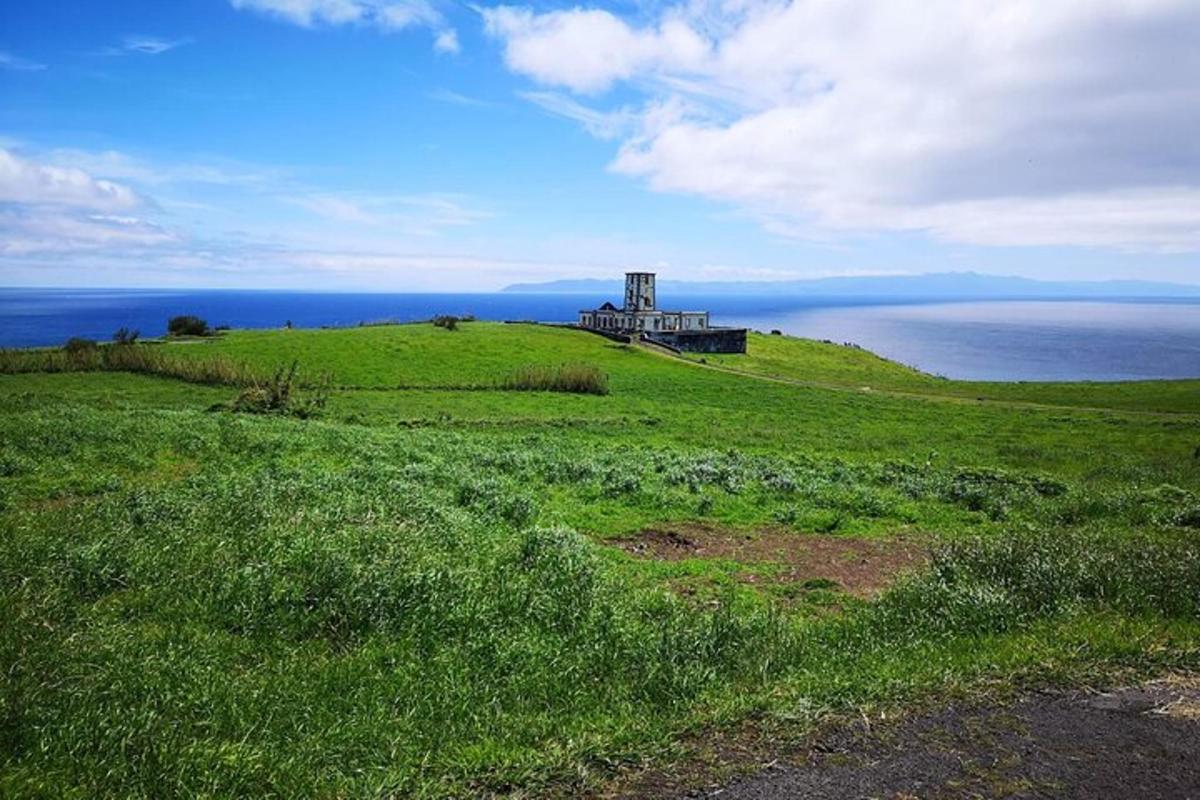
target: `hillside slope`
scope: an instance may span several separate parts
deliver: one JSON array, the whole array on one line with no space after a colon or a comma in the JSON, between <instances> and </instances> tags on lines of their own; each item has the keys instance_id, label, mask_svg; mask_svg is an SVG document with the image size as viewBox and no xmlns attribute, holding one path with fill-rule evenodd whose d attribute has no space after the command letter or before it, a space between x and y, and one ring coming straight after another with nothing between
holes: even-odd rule
<instances>
[{"instance_id":1,"label":"hillside slope","mask_svg":"<svg viewBox=\"0 0 1200 800\"><path fill-rule=\"evenodd\" d=\"M1198 416L964 400L935 394L945 383L853 349L759 336L736 368L763 370L750 376L565 329L468 323L455 332L419 325L328 331L231 332L214 340L137 345L130 355L165 353L189 366L222 358L251 364L260 375L298 361L302 378L329 373L334 389L315 419L230 402L249 386L199 382L221 370L141 374L69 370L103 361L31 354L0 358L0 367L66 369L0 375L0 749L0 796L109 796L446 797L599 793L622 765L658 761L671 770L682 739L720 729L802 736L817 719L924 701L945 694L1200 667L1200 468ZM497 383L526 364L592 363L611 377L607 396L502 390Z\"/></svg>"}]
</instances>

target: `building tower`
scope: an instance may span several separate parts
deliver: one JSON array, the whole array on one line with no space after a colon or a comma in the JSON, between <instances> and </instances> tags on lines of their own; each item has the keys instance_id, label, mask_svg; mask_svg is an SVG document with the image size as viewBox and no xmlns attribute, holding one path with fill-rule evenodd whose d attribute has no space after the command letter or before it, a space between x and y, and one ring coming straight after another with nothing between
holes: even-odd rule
<instances>
[{"instance_id":1,"label":"building tower","mask_svg":"<svg viewBox=\"0 0 1200 800\"><path fill-rule=\"evenodd\" d=\"M640 311L653 311L655 307L655 274L646 272L628 272L625 277L625 311L635 312Z\"/></svg>"}]
</instances>

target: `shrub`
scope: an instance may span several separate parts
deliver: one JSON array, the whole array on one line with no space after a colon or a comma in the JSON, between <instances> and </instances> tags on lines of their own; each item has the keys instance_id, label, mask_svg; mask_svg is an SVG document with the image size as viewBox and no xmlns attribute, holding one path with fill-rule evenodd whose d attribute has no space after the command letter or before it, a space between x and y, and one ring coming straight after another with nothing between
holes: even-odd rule
<instances>
[{"instance_id":1,"label":"shrub","mask_svg":"<svg viewBox=\"0 0 1200 800\"><path fill-rule=\"evenodd\" d=\"M580 364L566 364L557 366L527 366L519 369L502 382L501 388L519 391L544 391L601 395L609 394L607 375L594 365Z\"/></svg>"},{"instance_id":2,"label":"shrub","mask_svg":"<svg viewBox=\"0 0 1200 800\"><path fill-rule=\"evenodd\" d=\"M322 382L308 397L301 397L297 392L298 362L293 362L289 368L279 367L272 377L255 383L242 391L227 407L231 412L286 415L306 419L318 416L323 411L328 395L327 382Z\"/></svg>"},{"instance_id":3,"label":"shrub","mask_svg":"<svg viewBox=\"0 0 1200 800\"><path fill-rule=\"evenodd\" d=\"M140 335L139 331L135 329L132 330L123 326L114 333L112 338L114 342L119 345L131 345L137 342Z\"/></svg>"},{"instance_id":4,"label":"shrub","mask_svg":"<svg viewBox=\"0 0 1200 800\"><path fill-rule=\"evenodd\" d=\"M167 327L168 334L172 336L208 336L212 333L206 321L193 315L180 315L169 319Z\"/></svg>"},{"instance_id":5,"label":"shrub","mask_svg":"<svg viewBox=\"0 0 1200 800\"><path fill-rule=\"evenodd\" d=\"M63 345L63 350L69 354L93 353L97 351L98 345L96 341L81 337L72 337Z\"/></svg>"},{"instance_id":6,"label":"shrub","mask_svg":"<svg viewBox=\"0 0 1200 800\"><path fill-rule=\"evenodd\" d=\"M88 370L96 368L96 364L100 357L99 347L95 341L80 337L72 337L65 344L63 348L68 369L79 370Z\"/></svg>"},{"instance_id":7,"label":"shrub","mask_svg":"<svg viewBox=\"0 0 1200 800\"><path fill-rule=\"evenodd\" d=\"M467 320L451 315L438 315L431 320L433 325L451 331L457 330L459 322Z\"/></svg>"}]
</instances>

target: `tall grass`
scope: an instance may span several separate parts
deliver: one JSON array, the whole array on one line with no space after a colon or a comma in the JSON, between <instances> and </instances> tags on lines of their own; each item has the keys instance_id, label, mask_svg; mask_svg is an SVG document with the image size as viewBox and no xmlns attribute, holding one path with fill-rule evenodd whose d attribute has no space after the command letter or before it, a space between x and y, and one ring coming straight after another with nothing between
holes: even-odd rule
<instances>
[{"instance_id":1,"label":"tall grass","mask_svg":"<svg viewBox=\"0 0 1200 800\"><path fill-rule=\"evenodd\" d=\"M1046 523L1025 534L974 538L940 549L929 568L870 604L849 604L843 614L804 620L731 591L705 606L677 599L595 542L539 511L576 487L600 492L624 469L638 480L600 503L633 507L659 502L646 492L697 486L709 496L762 498L768 491L796 502L834 503L856 514L877 514L874 490L926 496L945 504L975 503L968 481L1020 514L1065 502L1071 493L1023 475L844 465L805 459L599 445L583 449L553 437L482 437L195 413L36 408L0 420L0 489L10 493L0 525L0 796L173 797L187 796L374 797L477 796L503 792L536 796L545 780L567 782L657 749L681 730L755 710L798 714L904 696L945 685L1063 664L1187 656L1190 639L1167 644L1158 634L1122 643L1090 626L1136 624L1153 634L1194 623L1200 614L1200 542L1189 528L1134 535L1113 526L1071 532ZM47 481L97 479L107 469L112 480L54 503L36 502ZM1148 499L1165 512L1190 498L1165 490Z\"/></svg>"},{"instance_id":2,"label":"tall grass","mask_svg":"<svg viewBox=\"0 0 1200 800\"><path fill-rule=\"evenodd\" d=\"M323 411L328 398L329 388L327 377L317 384L314 391L303 397L298 391L298 362L293 361L289 368L279 367L271 377L246 388L226 407L233 412L264 414L275 414L307 419L319 416Z\"/></svg>"},{"instance_id":3,"label":"tall grass","mask_svg":"<svg viewBox=\"0 0 1200 800\"><path fill-rule=\"evenodd\" d=\"M211 385L254 386L264 379L245 365L222 357L200 359L179 357L154 346L140 345L112 345L98 347L55 350L48 349L26 350L0 350L0 374L82 372L123 372L155 375L174 378L194 383Z\"/></svg>"},{"instance_id":4,"label":"tall grass","mask_svg":"<svg viewBox=\"0 0 1200 800\"><path fill-rule=\"evenodd\" d=\"M501 385L504 389L520 391L541 391L601 395L607 395L609 391L607 375L596 366L587 364L565 364L554 366L530 365L522 367L503 380Z\"/></svg>"}]
</instances>

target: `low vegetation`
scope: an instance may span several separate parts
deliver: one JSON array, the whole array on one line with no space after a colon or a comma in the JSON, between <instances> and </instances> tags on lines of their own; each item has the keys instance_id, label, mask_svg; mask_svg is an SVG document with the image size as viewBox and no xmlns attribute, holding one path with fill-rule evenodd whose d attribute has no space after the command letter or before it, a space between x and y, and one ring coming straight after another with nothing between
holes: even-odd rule
<instances>
[{"instance_id":1,"label":"low vegetation","mask_svg":"<svg viewBox=\"0 0 1200 800\"><path fill-rule=\"evenodd\" d=\"M191 359L157 345L136 345L132 344L100 346L92 340L73 338L60 350L43 349L29 350L0 350L0 374L83 372L100 371L138 373L168 377L199 384L245 386L254 386L259 380L258 373L227 358Z\"/></svg>"},{"instance_id":2,"label":"low vegetation","mask_svg":"<svg viewBox=\"0 0 1200 800\"><path fill-rule=\"evenodd\" d=\"M127 327L123 326L113 333L113 342L118 345L131 345L136 343L140 336L140 332L135 329L130 329Z\"/></svg>"},{"instance_id":3,"label":"low vegetation","mask_svg":"<svg viewBox=\"0 0 1200 800\"><path fill-rule=\"evenodd\" d=\"M437 315L432 320L432 324L436 327L445 329L449 331L457 331L460 323L470 322L474 321L474 316Z\"/></svg>"},{"instance_id":4,"label":"low vegetation","mask_svg":"<svg viewBox=\"0 0 1200 800\"><path fill-rule=\"evenodd\" d=\"M748 339L748 354L736 356L705 354L705 363L739 372L793 381L804 384L890 392L906 395L932 396L979 402L1019 402L1043 405L1119 409L1140 411L1200 413L1200 380L1104 382L992 382L947 380L889 361L856 346L751 332Z\"/></svg>"},{"instance_id":5,"label":"low vegetation","mask_svg":"<svg viewBox=\"0 0 1200 800\"><path fill-rule=\"evenodd\" d=\"M167 335L178 337L187 336L200 337L213 335L214 331L205 320L193 315L181 315L170 318L167 325Z\"/></svg>"},{"instance_id":6,"label":"low vegetation","mask_svg":"<svg viewBox=\"0 0 1200 800\"><path fill-rule=\"evenodd\" d=\"M328 396L328 381L321 382L313 391L303 394L299 391L297 378L298 364L294 361L290 367L277 369L271 377L254 383L241 391L228 406L218 406L239 413L276 414L305 419L315 418L323 412Z\"/></svg>"},{"instance_id":7,"label":"low vegetation","mask_svg":"<svg viewBox=\"0 0 1200 800\"><path fill-rule=\"evenodd\" d=\"M751 720L797 732L831 711L852 713L973 687L1104 681L1105 676L1200 666L1200 418L1149 383L1127 389L1165 414L1123 410L1130 396L1082 387L1060 395L1081 408L870 393L734 375L575 332L530 326L460 325L453 337L429 324L324 331L235 332L206 341L0 352L0 717L0 796L215 796L428 797L569 794L601 787L616 765L671 758L681 735ZM744 542L765 531L771 547L875 554L902 537L915 569L853 595L812 558L793 584L764 548L736 547L664 558L635 544L670 526L705 526L713 541ZM890 372L897 381L938 383L849 348L816 348L809 363L784 364L791 374ZM611 394L504 392L520 372L526 389L603 380ZM565 368L522 369L526 363L586 364L587 381L564 380ZM329 393L301 384L300 376L331 375ZM239 380L193 380L237 365ZM248 413L207 413L215 405Z\"/></svg>"},{"instance_id":8,"label":"low vegetation","mask_svg":"<svg viewBox=\"0 0 1200 800\"><path fill-rule=\"evenodd\" d=\"M522 367L513 372L502 384L504 389L520 391L545 391L581 394L607 395L609 391L607 376L596 366L584 364L566 364L554 366L531 365Z\"/></svg>"}]
</instances>

